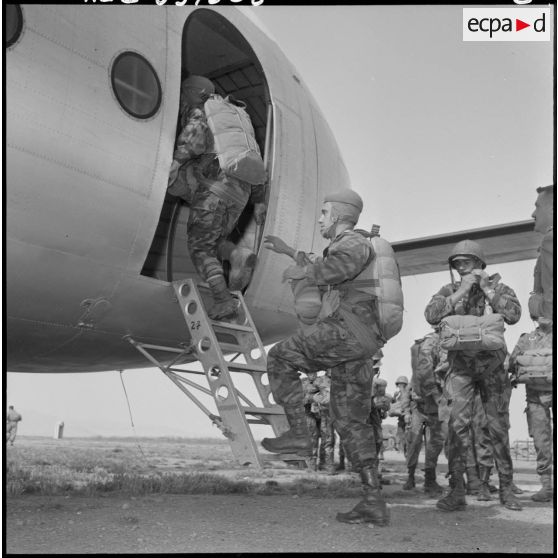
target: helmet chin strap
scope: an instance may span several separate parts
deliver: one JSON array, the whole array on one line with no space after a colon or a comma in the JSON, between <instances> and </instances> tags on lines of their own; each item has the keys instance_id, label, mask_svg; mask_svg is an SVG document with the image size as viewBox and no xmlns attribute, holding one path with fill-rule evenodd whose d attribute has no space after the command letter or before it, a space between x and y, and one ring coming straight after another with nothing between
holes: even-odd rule
<instances>
[{"instance_id":1,"label":"helmet chin strap","mask_svg":"<svg viewBox=\"0 0 558 558\"><path fill-rule=\"evenodd\" d=\"M336 229L339 219L340 218L336 217L331 226L326 229L325 232L325 237L329 239L333 239L335 237L335 233Z\"/></svg>"}]
</instances>

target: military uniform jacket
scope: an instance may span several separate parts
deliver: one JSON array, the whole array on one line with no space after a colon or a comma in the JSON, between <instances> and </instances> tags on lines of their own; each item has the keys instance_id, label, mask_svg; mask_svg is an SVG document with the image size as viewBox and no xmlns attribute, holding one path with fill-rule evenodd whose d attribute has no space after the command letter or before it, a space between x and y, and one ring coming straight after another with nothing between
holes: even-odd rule
<instances>
[{"instance_id":1,"label":"military uniform jacket","mask_svg":"<svg viewBox=\"0 0 558 558\"><path fill-rule=\"evenodd\" d=\"M339 308L334 317L344 316L348 327L365 347L370 336L370 329L377 331L374 300L370 295L359 290L350 284L368 265L374 255L371 243L361 234L352 230L345 230L334 238L324 252L323 257L316 257L312 262L305 265L305 272L308 279L318 286L322 294L331 289L338 291L339 295Z\"/></svg>"},{"instance_id":2,"label":"military uniform jacket","mask_svg":"<svg viewBox=\"0 0 558 558\"><path fill-rule=\"evenodd\" d=\"M490 303L478 285L473 285L466 298L456 304L455 309L448 298L457 291L460 283L451 283L444 286L432 297L425 310L425 318L432 325L437 325L445 316L460 314L479 316L483 316L487 303L491 306L494 313L501 314L507 324L514 324L521 318L521 306L517 297L512 289L501 282L491 281L490 286L496 293Z\"/></svg>"},{"instance_id":3,"label":"military uniform jacket","mask_svg":"<svg viewBox=\"0 0 558 558\"><path fill-rule=\"evenodd\" d=\"M536 319L543 317L552 320L554 319L553 290L554 271L553 254L553 246L554 242L553 231L552 227L543 237L540 248L534 271L534 284L533 293L529 300L529 310L532 317Z\"/></svg>"}]
</instances>

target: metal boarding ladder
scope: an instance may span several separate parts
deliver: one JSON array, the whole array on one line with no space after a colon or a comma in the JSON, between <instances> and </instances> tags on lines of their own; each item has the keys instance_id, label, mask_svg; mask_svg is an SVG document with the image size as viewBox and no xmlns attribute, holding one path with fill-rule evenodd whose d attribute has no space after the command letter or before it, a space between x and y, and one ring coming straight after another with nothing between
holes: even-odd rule
<instances>
[{"instance_id":1,"label":"metal boarding ladder","mask_svg":"<svg viewBox=\"0 0 558 558\"><path fill-rule=\"evenodd\" d=\"M233 293L239 301L239 317L235 322L217 321L210 319L206 311L206 301L211 304L212 298L207 286L195 284L192 279L183 279L172 282L191 337L191 344L176 348L144 344L127 336L127 340L168 377L204 412L229 440L234 457L243 465L249 464L263 467L265 461L281 460L301 463L304 459L292 454L260 455L249 425L254 424L270 425L276 437L288 429L288 423L282 407L270 402L271 388L262 382L262 377L267 371L266 352L242 295L238 292ZM233 382L233 373L245 373L251 376L261 401L259 405L255 404L236 388ZM218 416L211 412L185 386L197 389L208 395L212 395L218 410ZM193 354L203 366L203 372L175 368L176 363ZM169 364L165 365L149 352L153 350L174 352L177 357ZM209 390L181 376L185 372L205 375L209 385ZM242 354L246 363L236 363L235 359ZM225 354L236 353L232 359L226 360ZM207 297L201 297L202 290L207 290Z\"/></svg>"}]
</instances>

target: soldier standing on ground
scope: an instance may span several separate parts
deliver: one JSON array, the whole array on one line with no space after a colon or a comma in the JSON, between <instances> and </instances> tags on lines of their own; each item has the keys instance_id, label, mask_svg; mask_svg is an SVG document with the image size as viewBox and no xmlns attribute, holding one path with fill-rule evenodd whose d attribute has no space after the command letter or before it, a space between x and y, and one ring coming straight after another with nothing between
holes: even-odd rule
<instances>
[{"instance_id":1,"label":"soldier standing on ground","mask_svg":"<svg viewBox=\"0 0 558 558\"><path fill-rule=\"evenodd\" d=\"M483 350L477 351L453 350L448 352L449 369L445 381L452 395L447 398L450 410L448 450L448 462L451 492L437 503L437 507L445 511L454 511L466 507L464 479L466 449L469 442L475 392L479 390L488 420L489 431L499 478L500 502L509 509L521 511L522 507L512 491L513 469L509 443L509 400L510 382L504 366L507 352L505 347L497 350ZM432 325L438 325L444 317L457 314L479 316L484 316L486 306L490 306L492 311L501 315L507 324L515 324L521 316L521 306L513 290L499 281L499 275L490 276L485 272L486 260L481 248L476 242L467 240L457 243L448 259L450 270L456 269L462 280L445 285L432 298L425 310L426 320Z\"/></svg>"},{"instance_id":2,"label":"soldier standing on ground","mask_svg":"<svg viewBox=\"0 0 558 558\"><path fill-rule=\"evenodd\" d=\"M364 497L349 513L338 513L337 518L340 522L387 524L389 520L388 511L380 491L378 460L373 427L369 424L373 371L370 358L383 344L376 321L374 299L364 295L352 281L365 275L374 256L371 243L361 234L353 230L362 209L362 199L354 191L345 190L325 196L319 221L322 236L331 241L323 256L304 266L291 266L285 271L284 278L294 280L309 278L323 291L321 316L310 330L298 332L273 347L268 354L268 372L271 388L275 401L283 406L291 429L276 438L262 440L262 446L273 453L294 452L311 452L311 444L304 414L303 397L298 371L305 371L331 369L331 411L335 426L351 462L360 472ZM275 237L266 237L267 248L296 258L296 251Z\"/></svg>"},{"instance_id":3,"label":"soldier standing on ground","mask_svg":"<svg viewBox=\"0 0 558 558\"><path fill-rule=\"evenodd\" d=\"M392 400L389 415L397 417L397 430L396 437L398 449L406 458L407 454L407 426L402 409L408 405L409 391L408 384L408 380L406 376L399 376L395 382L396 388Z\"/></svg>"},{"instance_id":4,"label":"soldier standing on ground","mask_svg":"<svg viewBox=\"0 0 558 558\"><path fill-rule=\"evenodd\" d=\"M387 381L377 376L374 377L372 392L372 402L370 418L370 422L374 428L375 433L377 453L380 460L384 459L383 455L384 451L382 421L387 418L392 399L390 395L386 393Z\"/></svg>"},{"instance_id":5,"label":"soldier standing on ground","mask_svg":"<svg viewBox=\"0 0 558 558\"><path fill-rule=\"evenodd\" d=\"M444 438L442 428L442 423L438 416L439 406L442 390L436 375L435 370L439 363L439 336L437 332L433 332L418 340L411 348L412 375L411 379L410 396L407 400L408 404L403 407L404 423L408 425L406 465L408 470L408 478L402 490L410 490L415 487L415 472L422 446L425 429L429 430L425 451L425 467L424 492L431 496L436 496L442 494L443 490L436 480L436 468L439 455L444 445Z\"/></svg>"},{"instance_id":6,"label":"soldier standing on ground","mask_svg":"<svg viewBox=\"0 0 558 558\"><path fill-rule=\"evenodd\" d=\"M17 433L18 424L22 419L21 414L17 412L14 408L14 406L10 405L6 417L6 442L9 442L10 445L13 446Z\"/></svg>"},{"instance_id":7,"label":"soldier standing on ground","mask_svg":"<svg viewBox=\"0 0 558 558\"><path fill-rule=\"evenodd\" d=\"M306 460L307 466L310 471L317 471L317 467L320 442L320 424L318 408L314 402L313 397L320 389L314 384L317 377L317 373L312 371L302 378L302 382L304 395L304 406L309 434L312 441L312 455Z\"/></svg>"},{"instance_id":8,"label":"soldier standing on ground","mask_svg":"<svg viewBox=\"0 0 558 558\"><path fill-rule=\"evenodd\" d=\"M554 185L537 188L538 195L532 216L535 220L534 230L542 235L540 248L534 271L534 287L528 302L530 317L539 324L534 333L522 335L510 358L510 371L514 380L517 372L517 355L531 345L552 347L552 338L554 313L553 294L554 272L553 251ZM553 496L552 472L553 468L552 430L553 388L552 373L550 380L534 380L525 384L527 406L526 410L529 433L533 440L537 456L537 470L542 488L530 498L537 502L547 502L552 500Z\"/></svg>"},{"instance_id":9,"label":"soldier standing on ground","mask_svg":"<svg viewBox=\"0 0 558 558\"><path fill-rule=\"evenodd\" d=\"M319 416L320 431L319 470L323 470L329 475L337 474L334 462L335 434L330 411L330 391L331 389L330 372L326 371L324 375L317 377L315 383L319 391L313 395L313 402L316 406L316 410Z\"/></svg>"}]
</instances>

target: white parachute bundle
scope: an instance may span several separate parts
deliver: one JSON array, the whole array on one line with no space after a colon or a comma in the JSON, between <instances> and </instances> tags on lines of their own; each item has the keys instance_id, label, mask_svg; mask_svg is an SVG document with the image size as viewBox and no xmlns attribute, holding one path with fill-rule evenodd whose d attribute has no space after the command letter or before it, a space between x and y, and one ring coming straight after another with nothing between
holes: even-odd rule
<instances>
[{"instance_id":1,"label":"white parachute bundle","mask_svg":"<svg viewBox=\"0 0 558 558\"><path fill-rule=\"evenodd\" d=\"M214 93L205 103L204 108L210 129L214 138L214 147L222 170L225 174L254 185L264 184L267 179L267 174L255 136L254 130L249 116L245 109L245 105L237 101L233 103L228 97L224 98Z\"/></svg>"},{"instance_id":2,"label":"white parachute bundle","mask_svg":"<svg viewBox=\"0 0 558 558\"><path fill-rule=\"evenodd\" d=\"M386 341L395 336L402 328L403 320L404 300L399 269L392 246L388 241L378 236L373 236L370 240L374 250L375 256L370 265L370 270L372 281L372 291L376 298L376 305L378 313L378 325L381 332Z\"/></svg>"}]
</instances>

